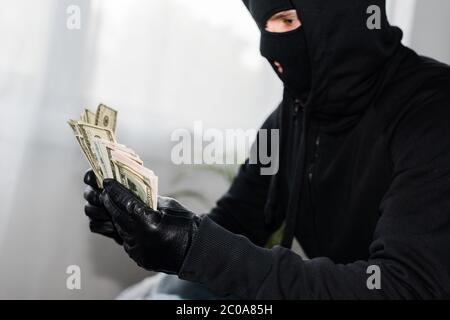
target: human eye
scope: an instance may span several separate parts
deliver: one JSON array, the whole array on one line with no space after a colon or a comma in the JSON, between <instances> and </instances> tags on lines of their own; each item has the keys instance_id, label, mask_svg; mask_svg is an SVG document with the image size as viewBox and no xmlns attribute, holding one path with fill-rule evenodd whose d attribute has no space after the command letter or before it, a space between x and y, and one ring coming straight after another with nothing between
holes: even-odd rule
<instances>
[{"instance_id":1,"label":"human eye","mask_svg":"<svg viewBox=\"0 0 450 320\"><path fill-rule=\"evenodd\" d=\"M294 19L290 18L284 18L283 21L283 23L290 25L294 23Z\"/></svg>"},{"instance_id":2,"label":"human eye","mask_svg":"<svg viewBox=\"0 0 450 320\"><path fill-rule=\"evenodd\" d=\"M278 33L286 32L291 31L299 27L301 24L295 10L289 10L291 11L286 11L278 13L274 15L267 21L266 26L266 31Z\"/></svg>"}]
</instances>

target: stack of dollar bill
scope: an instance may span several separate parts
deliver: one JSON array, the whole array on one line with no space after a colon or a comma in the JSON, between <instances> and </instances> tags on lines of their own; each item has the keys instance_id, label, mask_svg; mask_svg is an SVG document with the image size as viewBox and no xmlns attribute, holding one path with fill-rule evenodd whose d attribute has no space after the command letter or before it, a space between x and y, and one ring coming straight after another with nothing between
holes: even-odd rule
<instances>
[{"instance_id":1,"label":"stack of dollar bill","mask_svg":"<svg viewBox=\"0 0 450 320\"><path fill-rule=\"evenodd\" d=\"M94 172L99 186L101 189L103 180L108 178L116 180L132 191L145 203L155 210L157 206L157 198L158 178L153 172L143 166L143 162L137 154L131 149L121 144L117 143L115 133L117 118L117 111L100 103L95 113L87 109L84 110L79 121L69 120L68 123L72 129L79 144Z\"/></svg>"}]
</instances>

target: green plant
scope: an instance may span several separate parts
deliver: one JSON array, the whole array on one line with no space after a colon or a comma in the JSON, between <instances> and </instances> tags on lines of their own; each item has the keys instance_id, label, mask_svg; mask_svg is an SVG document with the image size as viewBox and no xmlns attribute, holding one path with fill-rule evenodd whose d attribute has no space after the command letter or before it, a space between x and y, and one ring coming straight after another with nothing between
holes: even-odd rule
<instances>
[{"instance_id":1,"label":"green plant","mask_svg":"<svg viewBox=\"0 0 450 320\"><path fill-rule=\"evenodd\" d=\"M227 182L230 184L232 183L236 175L238 169L238 165L200 165L202 166L197 166L188 170L183 170L178 173L173 179L172 183L176 185L190 176L194 175L200 171L204 171L209 172L223 178ZM188 189L180 189L169 194L168 196L179 199L180 198L189 198L194 199L208 206L208 199L201 192ZM270 249L277 245L281 244L285 228L284 222L283 224L278 230L273 233L266 244L266 248Z\"/></svg>"}]
</instances>

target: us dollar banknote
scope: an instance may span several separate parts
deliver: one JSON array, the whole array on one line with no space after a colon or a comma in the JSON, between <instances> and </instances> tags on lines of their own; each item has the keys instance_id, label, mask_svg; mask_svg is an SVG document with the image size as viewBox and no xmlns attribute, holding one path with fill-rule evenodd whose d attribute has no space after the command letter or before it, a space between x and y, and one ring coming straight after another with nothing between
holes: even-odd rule
<instances>
[{"instance_id":1,"label":"us dollar banknote","mask_svg":"<svg viewBox=\"0 0 450 320\"><path fill-rule=\"evenodd\" d=\"M117 142L115 135L118 111L103 104L100 104L95 113L87 109L83 111L79 120L69 120L68 123L82 151L90 165L96 177L98 187L103 188L103 179L114 179L122 184L137 195L141 200L156 211L157 206L158 184L158 178L153 171L145 167L143 162L134 150L124 145Z\"/></svg>"}]
</instances>

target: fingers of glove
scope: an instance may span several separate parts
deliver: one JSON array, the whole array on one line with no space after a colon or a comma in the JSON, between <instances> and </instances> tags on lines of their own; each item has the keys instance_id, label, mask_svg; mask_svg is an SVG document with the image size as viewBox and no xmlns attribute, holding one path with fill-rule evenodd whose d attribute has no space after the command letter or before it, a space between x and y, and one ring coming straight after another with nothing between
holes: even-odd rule
<instances>
[{"instance_id":1,"label":"fingers of glove","mask_svg":"<svg viewBox=\"0 0 450 320\"><path fill-rule=\"evenodd\" d=\"M109 214L103 207L99 207L92 205L89 204L85 206L85 212L86 216L87 216L93 220L102 221L111 221L111 218Z\"/></svg>"},{"instance_id":2,"label":"fingers of glove","mask_svg":"<svg viewBox=\"0 0 450 320\"><path fill-rule=\"evenodd\" d=\"M152 209L148 206L142 203L137 203L134 207L133 213L129 213L135 215L135 219L141 223L143 223L148 226L151 227L156 228L157 226L160 222L162 218L162 213L158 211L156 211Z\"/></svg>"},{"instance_id":3,"label":"fingers of glove","mask_svg":"<svg viewBox=\"0 0 450 320\"><path fill-rule=\"evenodd\" d=\"M102 222L91 220L89 225L91 232L95 233L100 234L109 238L112 238L117 244L121 245L123 244L123 240L119 234L111 221L106 222Z\"/></svg>"},{"instance_id":4,"label":"fingers of glove","mask_svg":"<svg viewBox=\"0 0 450 320\"><path fill-rule=\"evenodd\" d=\"M112 238L114 234L117 234L117 232L111 221L106 221L90 220L89 225L91 232L101 234Z\"/></svg>"},{"instance_id":5,"label":"fingers of glove","mask_svg":"<svg viewBox=\"0 0 450 320\"><path fill-rule=\"evenodd\" d=\"M101 199L105 207L111 216L113 222L118 232L122 238L128 235L128 234L132 234L135 229L136 225L132 215L131 215L126 211L120 208L110 197L106 190L104 190L101 196Z\"/></svg>"},{"instance_id":6,"label":"fingers of glove","mask_svg":"<svg viewBox=\"0 0 450 320\"><path fill-rule=\"evenodd\" d=\"M135 230L136 226L143 226L155 228L161 220L161 213L153 210L144 203L133 193L115 180L108 179L104 181L104 191L101 196L104 204L112 216L117 228L125 232L131 233Z\"/></svg>"},{"instance_id":7,"label":"fingers of glove","mask_svg":"<svg viewBox=\"0 0 450 320\"><path fill-rule=\"evenodd\" d=\"M84 179L84 183L90 186L95 189L99 189L99 187L97 184L96 177L93 171L92 170L88 170L85 174Z\"/></svg>"},{"instance_id":8,"label":"fingers of glove","mask_svg":"<svg viewBox=\"0 0 450 320\"><path fill-rule=\"evenodd\" d=\"M153 210L139 199L136 195L122 185L116 181L111 179L108 179L104 181L105 192L108 196L110 201L111 201L118 207L120 211L124 211L128 213L127 217L131 217L137 221L142 222L144 218L146 223L156 224L160 221L161 217L160 212Z\"/></svg>"},{"instance_id":9,"label":"fingers of glove","mask_svg":"<svg viewBox=\"0 0 450 320\"><path fill-rule=\"evenodd\" d=\"M168 209L177 210L181 210L185 211L186 209L176 200L172 198L160 196L158 196L158 210L164 210Z\"/></svg>"},{"instance_id":10,"label":"fingers of glove","mask_svg":"<svg viewBox=\"0 0 450 320\"><path fill-rule=\"evenodd\" d=\"M134 213L135 208L138 204L139 206L143 205L142 201L133 193L128 189L117 181L110 179L105 179L103 183L104 187L104 191L108 196L110 201L112 201L121 211L125 211L129 213Z\"/></svg>"},{"instance_id":11,"label":"fingers of glove","mask_svg":"<svg viewBox=\"0 0 450 320\"><path fill-rule=\"evenodd\" d=\"M103 205L102 201L100 199L101 192L98 190L94 189L90 186L88 186L85 190L83 195L85 200L89 202L89 204L99 207L102 207Z\"/></svg>"},{"instance_id":12,"label":"fingers of glove","mask_svg":"<svg viewBox=\"0 0 450 320\"><path fill-rule=\"evenodd\" d=\"M158 210L168 215L173 215L178 217L191 218L195 215L193 213L187 209L176 200L171 198L166 197L158 196Z\"/></svg>"}]
</instances>

